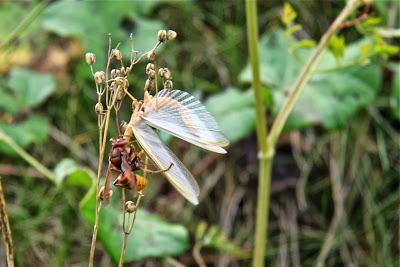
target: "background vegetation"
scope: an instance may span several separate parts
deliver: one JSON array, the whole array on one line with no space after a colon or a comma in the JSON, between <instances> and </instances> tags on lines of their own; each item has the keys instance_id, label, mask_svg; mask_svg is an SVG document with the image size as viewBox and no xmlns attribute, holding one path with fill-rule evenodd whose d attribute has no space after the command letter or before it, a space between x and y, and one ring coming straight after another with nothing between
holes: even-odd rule
<instances>
[{"instance_id":1,"label":"background vegetation","mask_svg":"<svg viewBox=\"0 0 400 267\"><path fill-rule=\"evenodd\" d=\"M197 179L201 187L200 206L194 207L176 192L162 176L151 177L126 253L126 266L178 265L177 261L189 266L195 266L202 262L212 266L250 266L253 245L257 184L257 145L255 133L255 117L246 39L244 2L240 1L92 1L61 0L48 2L32 1L2 1L0 5L0 168L13 235L17 266L87 266L94 215L93 173L97 168L98 129L94 106L97 101L95 88L90 71L84 60L84 52L91 51L97 54L95 69L103 69L105 64L108 32L127 56L130 48L129 34L133 31L135 50L146 51L152 47L160 29L174 29L178 34L177 40L162 46L157 64L171 68L175 88L184 89L201 98L231 142L227 155L222 156L206 152L180 140L161 135ZM333 39L288 121L277 148L272 175L269 238L266 261L268 266L312 266L324 262L326 266L399 266L399 215L400 127L399 3L394 0L375 0L368 11L368 18L340 31ZM275 1L259 1L261 81L273 91L264 95L269 125L315 44L346 3L340 0L310 1L289 1L290 5ZM119 258L122 236L118 189L110 206L102 210L95 266L112 266ZM133 94L141 98L145 79L144 62L137 66L129 82ZM122 107L121 118L128 120L132 110L127 101ZM15 151L16 145L26 150L37 162ZM0 266L4 265L4 250L0 247ZM115 127L110 127L112 137L117 135ZM363 13L361 6L353 18Z\"/></svg>"}]
</instances>

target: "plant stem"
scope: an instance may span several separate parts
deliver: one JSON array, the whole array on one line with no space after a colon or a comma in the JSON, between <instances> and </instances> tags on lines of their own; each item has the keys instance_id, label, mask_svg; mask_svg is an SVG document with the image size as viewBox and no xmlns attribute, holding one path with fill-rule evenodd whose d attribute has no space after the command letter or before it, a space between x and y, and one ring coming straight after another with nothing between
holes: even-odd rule
<instances>
[{"instance_id":1,"label":"plant stem","mask_svg":"<svg viewBox=\"0 0 400 267\"><path fill-rule=\"evenodd\" d=\"M282 131L287 119L295 104L298 98L305 87L311 76L325 48L328 44L331 38L336 31L341 28L341 26L345 20L355 9L361 0L349 0L344 8L322 37L318 45L304 67L302 71L292 87L290 94L286 100L282 108L278 114L276 119L272 126L271 131L268 137L268 140L271 145L275 146L276 143Z\"/></svg>"},{"instance_id":2,"label":"plant stem","mask_svg":"<svg viewBox=\"0 0 400 267\"><path fill-rule=\"evenodd\" d=\"M0 49L3 50L6 46L10 45L13 41L17 39L25 29L29 27L29 26L41 13L47 6L49 1L47 0L46 0L41 2L33 8L29 14L24 19L6 38L3 42L0 43Z\"/></svg>"},{"instance_id":3,"label":"plant stem","mask_svg":"<svg viewBox=\"0 0 400 267\"><path fill-rule=\"evenodd\" d=\"M4 245L6 252L7 267L14 267L13 244L12 240L11 229L9 223L8 216L6 210L6 206L1 179L1 175L0 178L0 225L2 230L3 236Z\"/></svg>"},{"instance_id":4,"label":"plant stem","mask_svg":"<svg viewBox=\"0 0 400 267\"><path fill-rule=\"evenodd\" d=\"M259 178L257 202L256 226L253 259L253 266L263 266L267 238L269 207L271 170L272 164L273 147L269 146L266 139L267 133L265 109L263 101L260 77L260 68L258 46L257 3L255 0L246 0L246 14L249 52L253 76L252 85L254 93L255 106L257 125L256 123L259 152Z\"/></svg>"},{"instance_id":5,"label":"plant stem","mask_svg":"<svg viewBox=\"0 0 400 267\"><path fill-rule=\"evenodd\" d=\"M12 138L2 131L0 129L0 141L4 142L6 144L15 152L22 158L41 173L42 174L56 184L56 180L54 175L52 171L51 171L29 154L16 143Z\"/></svg>"}]
</instances>

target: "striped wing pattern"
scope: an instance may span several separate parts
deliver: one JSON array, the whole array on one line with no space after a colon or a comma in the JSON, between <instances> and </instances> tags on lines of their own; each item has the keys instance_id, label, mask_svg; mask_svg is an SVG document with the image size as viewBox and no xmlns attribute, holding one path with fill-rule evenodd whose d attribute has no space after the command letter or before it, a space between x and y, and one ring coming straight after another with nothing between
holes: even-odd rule
<instances>
[{"instance_id":1,"label":"striped wing pattern","mask_svg":"<svg viewBox=\"0 0 400 267\"><path fill-rule=\"evenodd\" d=\"M219 153L227 153L222 147L227 146L229 142L219 129L217 123L213 117L200 102L187 92L179 90L172 90L164 89L144 103L141 108L140 115L146 122L150 126L163 130L184 140L205 149Z\"/></svg>"},{"instance_id":2,"label":"striped wing pattern","mask_svg":"<svg viewBox=\"0 0 400 267\"><path fill-rule=\"evenodd\" d=\"M146 153L161 170L169 169L163 173L174 187L188 200L196 206L198 203L199 187L196 181L184 165L161 141L153 129L146 125L142 119L132 126L133 133L139 144Z\"/></svg>"}]
</instances>

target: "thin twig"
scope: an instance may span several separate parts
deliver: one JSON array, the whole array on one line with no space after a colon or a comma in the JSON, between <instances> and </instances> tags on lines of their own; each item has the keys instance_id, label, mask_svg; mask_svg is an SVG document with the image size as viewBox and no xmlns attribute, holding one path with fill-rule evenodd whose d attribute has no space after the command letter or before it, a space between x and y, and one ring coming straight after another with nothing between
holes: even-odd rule
<instances>
[{"instance_id":1,"label":"thin twig","mask_svg":"<svg viewBox=\"0 0 400 267\"><path fill-rule=\"evenodd\" d=\"M200 243L196 243L193 248L193 249L192 253L195 260L199 267L205 267L207 266L202 256L201 255L201 247L202 247Z\"/></svg>"},{"instance_id":2,"label":"thin twig","mask_svg":"<svg viewBox=\"0 0 400 267\"><path fill-rule=\"evenodd\" d=\"M1 179L1 175L0 178L0 224L2 231L3 236L4 246L6 250L6 255L7 263L8 267L14 267L14 257L12 237L11 232L11 228L10 228L8 216L6 210L6 206L4 194Z\"/></svg>"}]
</instances>

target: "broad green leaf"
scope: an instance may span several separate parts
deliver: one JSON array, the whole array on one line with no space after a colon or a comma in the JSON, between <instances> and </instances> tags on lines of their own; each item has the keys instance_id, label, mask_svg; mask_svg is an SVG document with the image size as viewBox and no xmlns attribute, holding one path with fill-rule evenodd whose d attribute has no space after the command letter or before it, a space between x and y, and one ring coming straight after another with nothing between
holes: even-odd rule
<instances>
[{"instance_id":1,"label":"broad green leaf","mask_svg":"<svg viewBox=\"0 0 400 267\"><path fill-rule=\"evenodd\" d=\"M56 178L56 183L58 186L62 184L63 180L73 172L79 168L75 161L69 158L67 158L62 160L61 160L54 169L54 173Z\"/></svg>"},{"instance_id":2,"label":"broad green leaf","mask_svg":"<svg viewBox=\"0 0 400 267\"><path fill-rule=\"evenodd\" d=\"M284 128L288 130L320 124L327 129L337 128L342 126L358 111L374 100L380 83L379 67L376 61L371 61L371 63L365 66L358 65L362 46L370 42L366 40L347 45L341 65L346 67L337 66L333 54L329 51L325 51L311 78L295 106ZM263 37L260 43L261 75L262 82L271 88L274 102L273 109L273 115L277 114L285 101L290 89L301 70L304 62L308 59L312 50L298 50L295 57L290 53L290 49L284 34L281 30L277 30ZM248 65L240 75L240 81L251 82L251 69Z\"/></svg>"},{"instance_id":3,"label":"broad green leaf","mask_svg":"<svg viewBox=\"0 0 400 267\"><path fill-rule=\"evenodd\" d=\"M187 231L183 226L166 222L160 217L139 208L133 230L129 237L126 251L125 262L138 261L148 257L163 257L180 255L188 249L189 240ZM120 255L123 237L121 211L115 206L110 205L102 208L101 212L98 236L104 247L111 256L116 263ZM81 201L81 211L84 217L92 227L94 225L95 207L95 200L94 189Z\"/></svg>"},{"instance_id":4,"label":"broad green leaf","mask_svg":"<svg viewBox=\"0 0 400 267\"><path fill-rule=\"evenodd\" d=\"M42 116L32 116L24 121L18 123L12 124L6 124L0 122L0 129L4 131L8 135L20 146L23 148L27 148L30 144L41 144L47 140L49 131L48 126L48 122L46 118ZM0 144L0 151L9 155L15 155L15 153L7 146L3 144Z\"/></svg>"},{"instance_id":5,"label":"broad green leaf","mask_svg":"<svg viewBox=\"0 0 400 267\"><path fill-rule=\"evenodd\" d=\"M45 101L55 90L55 82L52 76L48 74L42 74L30 70L15 68L11 72L7 84L7 88L5 88L0 93L3 101L0 101L0 107L8 112L13 113L29 108L36 107Z\"/></svg>"},{"instance_id":6,"label":"broad green leaf","mask_svg":"<svg viewBox=\"0 0 400 267\"><path fill-rule=\"evenodd\" d=\"M224 92L211 96L206 103L207 110L213 114L217 121L222 131L232 143L236 142L250 135L254 131L255 125L255 116L252 91L241 92L236 89L229 89Z\"/></svg>"},{"instance_id":7,"label":"broad green leaf","mask_svg":"<svg viewBox=\"0 0 400 267\"><path fill-rule=\"evenodd\" d=\"M114 46L121 41L121 49L124 54L125 58L129 58L129 54L131 45L129 38L131 31L134 35L134 50L146 51L152 48L157 40L157 31L164 28L162 23L157 20L145 20L139 16L136 6L133 1L91 1L61 0L52 4L43 14L42 27L45 29L66 37L77 37L81 39L86 50L93 52L97 55L95 68L104 68L106 58L108 42L106 41L109 32L112 36Z\"/></svg>"}]
</instances>

